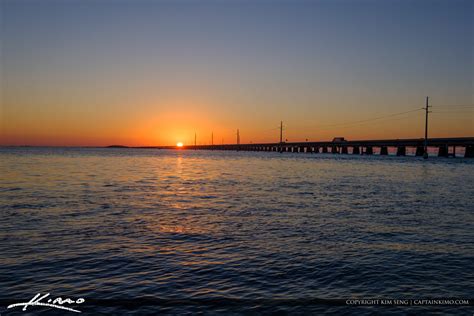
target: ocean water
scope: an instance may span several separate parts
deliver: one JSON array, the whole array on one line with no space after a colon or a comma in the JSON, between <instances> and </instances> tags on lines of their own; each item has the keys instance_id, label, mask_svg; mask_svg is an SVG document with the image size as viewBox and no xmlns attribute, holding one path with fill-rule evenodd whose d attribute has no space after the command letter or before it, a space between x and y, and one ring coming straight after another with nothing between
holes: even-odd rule
<instances>
[{"instance_id":1,"label":"ocean water","mask_svg":"<svg viewBox=\"0 0 474 316\"><path fill-rule=\"evenodd\" d=\"M353 307L333 300L390 298L394 299L459 298L474 299L474 160L455 158L435 158L425 161L421 158L252 152L188 151L182 150L71 148L1 148L0 154L0 315L68 315L73 313L32 305L23 313L20 308L5 309L9 303L29 301L36 293L51 293L52 297L84 298L85 302L74 306L86 315L227 314L319 314L323 312L352 315L389 314L400 315L418 313L442 315L473 315L473 306Z\"/></svg>"}]
</instances>

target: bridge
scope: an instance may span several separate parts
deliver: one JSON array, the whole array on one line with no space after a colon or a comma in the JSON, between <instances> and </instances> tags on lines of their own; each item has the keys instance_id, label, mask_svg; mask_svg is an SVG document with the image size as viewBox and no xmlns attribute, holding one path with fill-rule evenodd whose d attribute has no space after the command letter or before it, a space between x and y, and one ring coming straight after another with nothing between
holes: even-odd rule
<instances>
[{"instance_id":1,"label":"bridge","mask_svg":"<svg viewBox=\"0 0 474 316\"><path fill-rule=\"evenodd\" d=\"M423 156L425 152L425 138L419 138L417 139L395 139L373 140L346 140L336 139L332 141L302 142L262 143L242 144L202 145L189 145L181 147L180 149L190 150L221 150L244 151L253 151L307 153L324 153L343 154L366 155L389 155L389 149L393 148L390 152L394 152L398 156L403 156L407 155L407 148L415 148L415 156ZM431 138L427 139L427 148L436 148L438 157L455 157L457 148L464 148L464 158L474 158L474 137L459 137L457 138ZM143 148L177 149L177 146L159 146L157 147L140 147Z\"/></svg>"}]
</instances>

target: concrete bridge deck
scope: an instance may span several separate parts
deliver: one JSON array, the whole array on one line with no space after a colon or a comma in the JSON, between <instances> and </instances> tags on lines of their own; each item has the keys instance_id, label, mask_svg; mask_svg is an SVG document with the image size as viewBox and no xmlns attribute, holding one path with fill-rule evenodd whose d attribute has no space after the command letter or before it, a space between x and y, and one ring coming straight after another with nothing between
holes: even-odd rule
<instances>
[{"instance_id":1,"label":"concrete bridge deck","mask_svg":"<svg viewBox=\"0 0 474 316\"><path fill-rule=\"evenodd\" d=\"M412 147L416 148L416 156L423 156L424 152L424 138L417 139L393 139L371 140L322 141L314 142L299 142L277 143L228 144L218 145L191 145L180 147L183 149L206 150L230 150L253 151L301 152L310 153L318 153L365 154L370 155L374 154L374 148L378 148L379 155L388 155L388 148L396 148L396 152L398 156L405 156L407 151L407 147ZM438 149L438 156L445 157L454 156L456 151L456 147L460 147L465 148L464 158L474 158L474 137L459 137L457 138L430 138L427 143L428 147L434 147ZM158 146L156 147L140 147L143 148L176 149L176 146Z\"/></svg>"}]
</instances>

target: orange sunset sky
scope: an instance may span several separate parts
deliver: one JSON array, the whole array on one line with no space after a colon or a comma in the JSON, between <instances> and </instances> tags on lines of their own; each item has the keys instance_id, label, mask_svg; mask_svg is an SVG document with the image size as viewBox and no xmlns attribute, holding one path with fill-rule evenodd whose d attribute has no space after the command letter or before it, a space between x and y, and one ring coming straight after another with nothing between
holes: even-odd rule
<instances>
[{"instance_id":1,"label":"orange sunset sky","mask_svg":"<svg viewBox=\"0 0 474 316\"><path fill-rule=\"evenodd\" d=\"M395 114L423 108L427 94L434 109L430 119L430 137L474 136L473 79L473 18L472 1L450 1L373 1L314 1L248 2L86 1L1 1L1 70L0 145L101 146L119 144L130 146L192 144L196 132L198 144L210 144L212 131L215 143L235 143L238 128L243 142L279 142L279 124L282 119L285 125L284 138L289 141L326 140L341 136L351 139L409 138L424 137L424 114L422 110L391 116Z\"/></svg>"}]
</instances>

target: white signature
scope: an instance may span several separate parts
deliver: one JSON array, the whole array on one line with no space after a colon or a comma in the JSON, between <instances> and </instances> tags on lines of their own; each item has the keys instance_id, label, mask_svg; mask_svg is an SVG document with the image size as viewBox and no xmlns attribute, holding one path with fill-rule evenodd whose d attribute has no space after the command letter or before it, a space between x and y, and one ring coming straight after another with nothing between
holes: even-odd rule
<instances>
[{"instance_id":1,"label":"white signature","mask_svg":"<svg viewBox=\"0 0 474 316\"><path fill-rule=\"evenodd\" d=\"M62 299L60 296L54 299L50 298L44 302L41 301L45 300L51 293L47 293L41 296L41 293L37 293L29 302L17 303L9 305L7 308L8 309L16 307L23 306L23 311L27 311L26 310L28 306L42 306L55 308L69 311L79 313L81 313L81 311L68 307L61 305L66 304L81 304L85 302L85 298L78 298L77 300L73 300L69 298Z\"/></svg>"}]
</instances>

